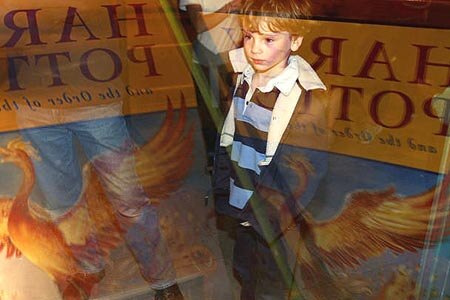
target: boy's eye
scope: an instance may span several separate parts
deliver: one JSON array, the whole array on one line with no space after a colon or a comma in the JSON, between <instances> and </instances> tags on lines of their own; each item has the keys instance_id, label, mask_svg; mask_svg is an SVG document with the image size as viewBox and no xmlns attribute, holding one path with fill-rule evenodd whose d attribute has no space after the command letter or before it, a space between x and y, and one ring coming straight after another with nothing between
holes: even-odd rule
<instances>
[{"instance_id":1,"label":"boy's eye","mask_svg":"<svg viewBox=\"0 0 450 300\"><path fill-rule=\"evenodd\" d=\"M273 38L267 38L265 39L267 43L271 43L275 41L274 40Z\"/></svg>"},{"instance_id":2,"label":"boy's eye","mask_svg":"<svg viewBox=\"0 0 450 300\"><path fill-rule=\"evenodd\" d=\"M253 37L249 34L244 34L244 39L247 40L252 38Z\"/></svg>"}]
</instances>

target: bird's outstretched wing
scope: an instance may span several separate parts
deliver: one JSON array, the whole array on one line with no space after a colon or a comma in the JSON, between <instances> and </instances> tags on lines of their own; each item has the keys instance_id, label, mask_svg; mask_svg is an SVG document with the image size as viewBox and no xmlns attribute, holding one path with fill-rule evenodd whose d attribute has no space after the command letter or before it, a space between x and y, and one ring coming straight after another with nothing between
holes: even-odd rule
<instances>
[{"instance_id":1,"label":"bird's outstretched wing","mask_svg":"<svg viewBox=\"0 0 450 300\"><path fill-rule=\"evenodd\" d=\"M355 267L365 260L380 255L385 251L389 249L397 254L409 251L414 252L425 246L427 242L437 242L436 232L443 232L448 235L450 231L449 225L445 222L448 212L448 202L446 191L450 181L450 176L447 175L440 188L433 188L419 195L403 197L396 195L393 188L383 191L360 191L354 192L349 196L347 204L341 213L336 218L323 222L309 221L311 237L320 256L327 265L334 268ZM433 227L430 227L430 220L434 220ZM438 191L444 191L437 195Z\"/></svg>"},{"instance_id":2,"label":"bird's outstretched wing","mask_svg":"<svg viewBox=\"0 0 450 300\"><path fill-rule=\"evenodd\" d=\"M187 174L192 163L191 157L193 149L193 126L187 124L187 110L183 95L177 121L175 119L175 114L170 100L168 100L168 107L166 117L157 134L146 144L136 151L135 158L136 170L144 189L149 197L161 199L166 197L172 192L179 188L183 180Z\"/></svg>"},{"instance_id":3,"label":"bird's outstretched wing","mask_svg":"<svg viewBox=\"0 0 450 300\"><path fill-rule=\"evenodd\" d=\"M186 107L183 99L178 119L174 121L174 113L172 105L169 99L166 118L159 130L150 141L135 151L134 155L124 157L121 165L134 163L141 183L149 197L161 199L177 189L188 172L191 162L187 157L192 153L192 128L186 130ZM75 256L84 261L91 261L95 265L100 254L103 259L107 258L109 252L123 241L122 233L125 229L120 227L114 210L92 164L88 163L83 167L83 191L79 201L74 208L57 220L58 227L64 235L67 241L75 252ZM135 161L126 161L131 159Z\"/></svg>"},{"instance_id":4,"label":"bird's outstretched wing","mask_svg":"<svg viewBox=\"0 0 450 300\"><path fill-rule=\"evenodd\" d=\"M8 197L0 198L0 253L2 253L5 249L7 258L20 257L21 253L14 245L11 240L9 236L8 228L7 227L9 214L14 200Z\"/></svg>"},{"instance_id":5,"label":"bird's outstretched wing","mask_svg":"<svg viewBox=\"0 0 450 300\"><path fill-rule=\"evenodd\" d=\"M105 259L111 250L122 242L122 230L117 221L115 213L95 170L91 163L87 163L83 169L83 191L77 204L68 212L55 220L43 209L36 205L30 207L34 217L44 221L54 223L63 236L71 250L73 256L84 262L96 264L98 259ZM135 151L133 159L135 160L137 173L145 190L151 197L163 198L178 188L189 170L192 160L188 158L192 154L193 142L193 127L186 128L187 111L183 98L177 120L169 99L166 118L157 134L146 144ZM0 251L6 249L8 258L21 253L14 246L9 237L7 225L9 213L14 199L2 198L0 202L1 213L0 218ZM28 155L32 156L37 154L30 144L18 139L10 142L7 148L23 148Z\"/></svg>"}]
</instances>

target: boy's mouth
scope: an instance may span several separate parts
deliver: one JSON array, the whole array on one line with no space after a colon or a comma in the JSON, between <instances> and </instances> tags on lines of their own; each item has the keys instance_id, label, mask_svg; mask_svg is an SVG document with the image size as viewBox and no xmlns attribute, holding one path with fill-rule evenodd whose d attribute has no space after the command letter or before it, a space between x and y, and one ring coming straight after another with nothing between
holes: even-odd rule
<instances>
[{"instance_id":1,"label":"boy's mouth","mask_svg":"<svg viewBox=\"0 0 450 300\"><path fill-rule=\"evenodd\" d=\"M251 60L254 64L259 65L264 64L265 61L260 59L251 59Z\"/></svg>"}]
</instances>

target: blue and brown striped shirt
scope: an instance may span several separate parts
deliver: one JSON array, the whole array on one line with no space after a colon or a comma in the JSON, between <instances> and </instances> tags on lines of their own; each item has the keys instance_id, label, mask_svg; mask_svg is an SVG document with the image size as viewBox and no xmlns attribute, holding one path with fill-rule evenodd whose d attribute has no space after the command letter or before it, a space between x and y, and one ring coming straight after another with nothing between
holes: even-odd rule
<instances>
[{"instance_id":1,"label":"blue and brown striped shirt","mask_svg":"<svg viewBox=\"0 0 450 300\"><path fill-rule=\"evenodd\" d=\"M250 100L245 100L249 89L248 81L244 81L237 89L233 99L235 102L235 131L234 140L232 145L231 158L233 166L231 171L230 194L230 204L238 208L242 209L245 205L253 193L258 177L261 172L261 167L257 164L264 159L266 150L268 132L273 108L280 91L276 88L266 94L257 89L253 94Z\"/></svg>"}]
</instances>

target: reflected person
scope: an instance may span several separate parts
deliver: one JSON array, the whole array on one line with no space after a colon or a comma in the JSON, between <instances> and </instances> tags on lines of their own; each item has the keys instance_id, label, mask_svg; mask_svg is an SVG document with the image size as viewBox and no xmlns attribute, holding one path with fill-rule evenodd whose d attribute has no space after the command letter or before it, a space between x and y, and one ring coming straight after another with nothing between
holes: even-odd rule
<instances>
[{"instance_id":1,"label":"reflected person","mask_svg":"<svg viewBox=\"0 0 450 300\"><path fill-rule=\"evenodd\" d=\"M134 159L135 145L129 134L125 119L122 115L122 103L117 101L102 105L62 109L42 108L35 111L23 112L18 115L17 119L20 127L30 129L22 129L20 134L39 151L40 160L33 160L39 190L42 192L42 197L32 197L33 201L46 210L54 220L71 212L71 209L83 198L83 176L78 145L95 170L108 198L116 212L118 222L125 231L124 238L134 256L144 278L155 291L155 299L184 299L175 281L175 272L159 227L157 208L151 204L138 179L135 168ZM104 262L93 263L80 257L79 264L86 273L101 273L104 267Z\"/></svg>"},{"instance_id":2,"label":"reflected person","mask_svg":"<svg viewBox=\"0 0 450 300\"><path fill-rule=\"evenodd\" d=\"M195 38L193 41L193 61L203 72L207 81L212 99L208 101L204 94L200 91L196 83L196 93L198 101L198 110L202 126L202 132L205 142L208 161L208 167L212 167L212 162L217 134L217 126L211 116L213 110L218 111L227 97L229 92L229 88L232 84L232 68L228 56L228 51L237 48L241 43L241 30L236 13L241 8L241 0L228 0L224 1L214 0L180 0L179 6L182 11L186 11L189 18L189 26L192 26L195 31Z\"/></svg>"}]
</instances>

